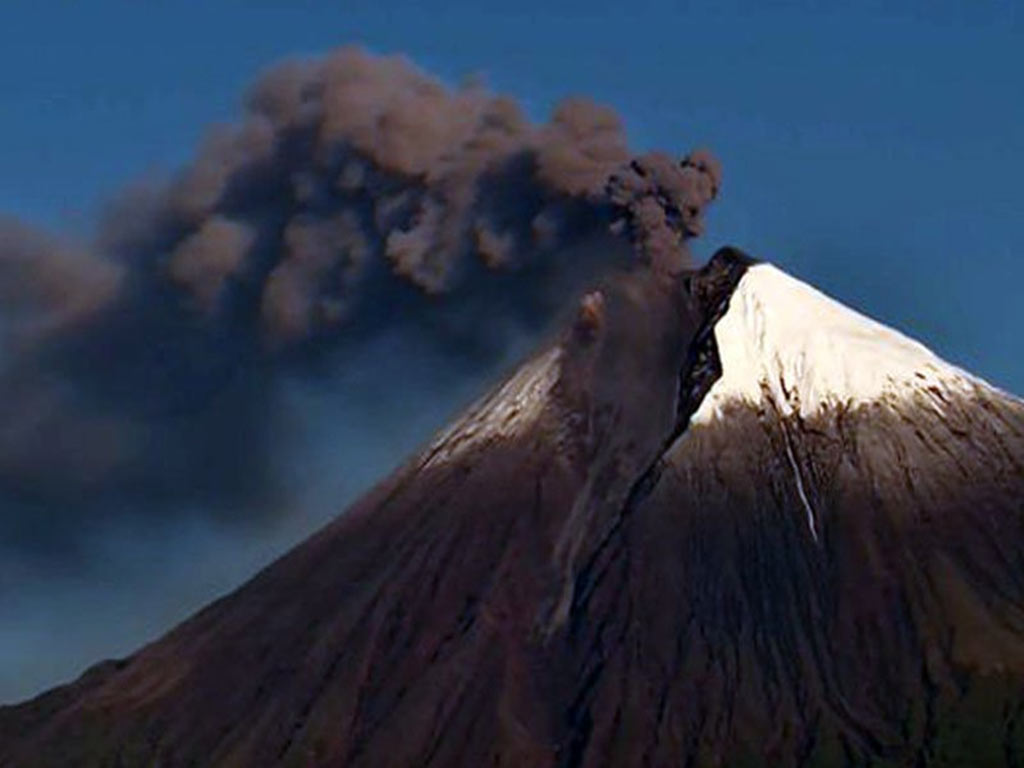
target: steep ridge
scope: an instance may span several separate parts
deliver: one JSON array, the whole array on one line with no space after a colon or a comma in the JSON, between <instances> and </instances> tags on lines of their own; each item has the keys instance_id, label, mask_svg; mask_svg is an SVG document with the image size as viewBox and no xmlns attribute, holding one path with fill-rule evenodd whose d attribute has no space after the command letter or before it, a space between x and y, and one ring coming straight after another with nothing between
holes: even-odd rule
<instances>
[{"instance_id":1,"label":"steep ridge","mask_svg":"<svg viewBox=\"0 0 1024 768\"><path fill-rule=\"evenodd\" d=\"M725 248L702 270L673 279L645 272L617 277L583 299L571 327L411 461L337 520L246 584L127 660L100 664L77 681L18 706L0 709L0 765L435 765L578 766L623 765L1016 765L1024 756L1024 405L775 269Z\"/></svg>"},{"instance_id":2,"label":"steep ridge","mask_svg":"<svg viewBox=\"0 0 1024 768\"><path fill-rule=\"evenodd\" d=\"M1024 756L1024 404L941 360L919 344L864 318L766 264L748 270L715 330L723 371L681 437L667 452L661 480L608 545L583 568L571 639L577 654L575 723L588 737L576 764L669 765L1019 765Z\"/></svg>"}]
</instances>

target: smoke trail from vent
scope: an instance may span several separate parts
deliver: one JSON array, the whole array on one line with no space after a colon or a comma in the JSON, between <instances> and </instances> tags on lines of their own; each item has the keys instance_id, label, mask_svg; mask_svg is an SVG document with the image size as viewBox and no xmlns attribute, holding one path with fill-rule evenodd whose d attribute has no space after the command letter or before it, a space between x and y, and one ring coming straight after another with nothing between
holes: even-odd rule
<instances>
[{"instance_id":1,"label":"smoke trail from vent","mask_svg":"<svg viewBox=\"0 0 1024 768\"><path fill-rule=\"evenodd\" d=\"M0 490L0 534L34 544L67 538L96 518L195 510L224 517L259 517L283 505L274 480L279 389L283 378L317 374L320 359L345 360L346 350L373 344L385 334L403 334L446 365L471 367L500 357L517 334L542 328L571 294L609 265L639 258L671 272L686 263L685 241L701 232L703 210L718 192L721 171L709 153L697 152L679 161L658 153L632 158L616 114L582 99L566 100L543 125L529 122L515 102L473 83L451 90L405 61L346 47L320 60L283 63L259 78L246 96L242 121L212 130L191 162L167 184L128 190L99 221L94 241L85 247L0 219Z\"/></svg>"}]
</instances>

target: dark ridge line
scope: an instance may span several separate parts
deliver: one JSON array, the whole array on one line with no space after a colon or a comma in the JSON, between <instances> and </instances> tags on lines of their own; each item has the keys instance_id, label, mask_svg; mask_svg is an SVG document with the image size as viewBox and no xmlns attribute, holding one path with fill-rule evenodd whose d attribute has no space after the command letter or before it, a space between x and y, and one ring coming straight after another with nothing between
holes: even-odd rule
<instances>
[{"instance_id":1,"label":"dark ridge line","mask_svg":"<svg viewBox=\"0 0 1024 768\"><path fill-rule=\"evenodd\" d=\"M675 426L662 443L655 458L629 488L621 510L600 540L588 564L579 573L574 594L581 596L580 609L585 604L597 582L585 583L592 565L604 551L628 514L653 491L664 468L664 456L688 428L690 419L722 372L721 364L714 335L714 328L727 311L734 290L747 270L758 262L737 249L724 247L717 252L701 272L683 277L684 288L703 302L717 298L713 311L709 314L691 344L686 363L680 370ZM709 287L705 282L693 283L722 262L726 262L725 279ZM574 609L577 602L574 596Z\"/></svg>"},{"instance_id":2,"label":"dark ridge line","mask_svg":"<svg viewBox=\"0 0 1024 768\"><path fill-rule=\"evenodd\" d=\"M591 579L594 567L615 536L642 501L647 498L659 481L665 466L665 455L688 428L690 419L712 386L723 374L713 329L728 310L732 296L742 277L756 261L738 249L727 247L716 252L703 269L682 278L681 287L709 311L690 345L686 360L679 372L675 422L673 428L661 444L654 459L631 485L620 510L575 579L572 604L570 608L570 640L576 635L583 612L607 568ZM599 658L585 675L582 685L564 716L570 731L566 740L568 751L561 763L562 768L581 768L592 734L593 722L588 699L597 685L604 668L605 660Z\"/></svg>"}]
</instances>

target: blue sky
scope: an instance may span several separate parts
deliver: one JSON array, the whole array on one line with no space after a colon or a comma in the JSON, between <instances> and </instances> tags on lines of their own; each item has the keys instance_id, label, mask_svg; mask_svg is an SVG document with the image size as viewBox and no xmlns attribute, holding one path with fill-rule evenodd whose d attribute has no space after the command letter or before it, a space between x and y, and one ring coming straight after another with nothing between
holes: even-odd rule
<instances>
[{"instance_id":1,"label":"blue sky","mask_svg":"<svg viewBox=\"0 0 1024 768\"><path fill-rule=\"evenodd\" d=\"M139 174L168 171L184 160L210 123L236 116L239 95L256 71L283 56L314 53L354 40L380 52L404 51L425 68L451 81L478 71L496 88L519 97L539 117L564 94L587 94L620 110L635 146L675 149L706 143L722 157L727 177L703 250L730 241L796 271L843 299L922 338L940 352L1019 394L1024 391L1024 346L1017 337L1024 315L1018 303L1024 270L1024 220L1019 180L1024 178L1024 49L1021 14L1012 2L806 3L538 2L243 2L148 4L95 0L87 4L10 0L0 40L0 211L82 231L100 202Z\"/></svg>"},{"instance_id":2,"label":"blue sky","mask_svg":"<svg viewBox=\"0 0 1024 768\"><path fill-rule=\"evenodd\" d=\"M822 3L520 2L514 5L479 2L181 2L165 4L92 0L88 3L6 0L0 34L0 210L43 225L85 234L101 203L133 178L170 172L187 158L209 124L237 116L241 92L259 70L288 55L315 54L352 41L378 52L401 52L449 82L480 72L491 86L519 98L538 119L564 95L585 94L614 107L623 115L634 147L684 151L699 144L711 147L725 164L725 184L699 255L729 242L782 265L844 301L925 341L939 353L1011 391L1024 395L1024 192L1024 27L1014 2ZM178 538L199 540L184 562L138 555L138 574L157 567L173 572L180 594L147 614L137 607L166 589L128 591L115 575L58 588L29 582L21 599L0 606L0 701L65 677L94 656L124 652L238 580L300 533L293 530L285 538L250 540L223 565L204 566L223 539L185 530ZM357 474L364 485L435 428L430 418L418 421L413 434L387 439ZM85 638L76 654L45 640L61 623L40 617L82 604L108 607L78 619ZM348 496L320 486L312 494L332 510ZM439 414L466 393L453 385ZM319 456L328 455L330 434L318 434Z\"/></svg>"}]
</instances>

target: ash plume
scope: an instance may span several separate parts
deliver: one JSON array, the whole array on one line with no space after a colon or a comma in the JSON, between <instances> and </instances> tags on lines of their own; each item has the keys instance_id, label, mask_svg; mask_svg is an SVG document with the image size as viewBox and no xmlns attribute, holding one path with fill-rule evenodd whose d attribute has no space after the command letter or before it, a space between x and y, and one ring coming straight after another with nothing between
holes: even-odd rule
<instances>
[{"instance_id":1,"label":"ash plume","mask_svg":"<svg viewBox=\"0 0 1024 768\"><path fill-rule=\"evenodd\" d=\"M103 216L89 245L70 243L10 220L0 221L0 500L0 531L35 544L67 537L95 518L191 509L221 516L257 517L279 506L273 472L275 400L282 377L311 375L324 355L343 360L347 349L373 344L386 331L412 335L447 364L474 367L499 358L513 335L542 328L570 295L608 265L639 259L671 272L686 263L685 241L701 232L703 210L719 191L721 169L704 150L678 160L662 153L632 157L619 120L611 110L577 98L563 101L543 125L530 122L515 102L471 82L452 90L404 60L346 47L318 60L286 62L268 71L249 89L239 123L213 128L191 162L166 184L128 190Z\"/></svg>"}]
</instances>

